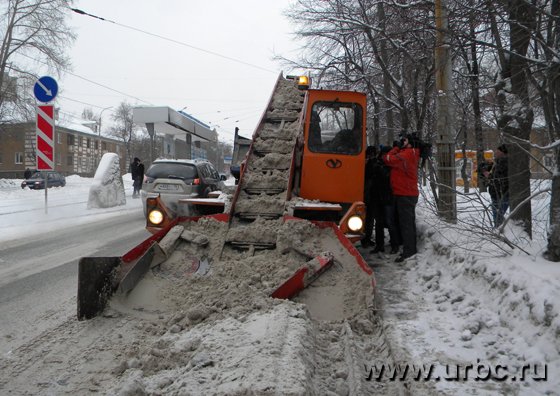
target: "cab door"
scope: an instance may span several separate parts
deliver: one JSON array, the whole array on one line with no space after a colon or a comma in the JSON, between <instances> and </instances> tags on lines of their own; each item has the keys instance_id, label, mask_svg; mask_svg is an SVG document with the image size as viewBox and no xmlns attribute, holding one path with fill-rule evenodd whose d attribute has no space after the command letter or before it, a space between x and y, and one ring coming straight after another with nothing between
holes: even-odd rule
<instances>
[{"instance_id":1,"label":"cab door","mask_svg":"<svg viewBox=\"0 0 560 396\"><path fill-rule=\"evenodd\" d=\"M366 97L364 93L324 90L308 90L304 130L304 145L300 189L300 197L308 199L315 199L326 202L341 203L348 203L363 201L365 165L366 131Z\"/></svg>"}]
</instances>

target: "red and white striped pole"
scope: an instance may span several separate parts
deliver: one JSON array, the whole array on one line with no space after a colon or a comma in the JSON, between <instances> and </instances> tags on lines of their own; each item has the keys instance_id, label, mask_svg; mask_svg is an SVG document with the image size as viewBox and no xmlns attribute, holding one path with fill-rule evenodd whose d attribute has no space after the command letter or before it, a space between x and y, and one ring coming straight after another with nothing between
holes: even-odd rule
<instances>
[{"instance_id":1,"label":"red and white striped pole","mask_svg":"<svg viewBox=\"0 0 560 396\"><path fill-rule=\"evenodd\" d=\"M37 170L42 171L50 171L54 170L55 153L54 152L54 128L55 124L54 117L54 104L37 105L36 143L36 160ZM48 213L48 202L47 198L48 190L48 174L45 174L45 181L44 185L45 189L45 213Z\"/></svg>"}]
</instances>

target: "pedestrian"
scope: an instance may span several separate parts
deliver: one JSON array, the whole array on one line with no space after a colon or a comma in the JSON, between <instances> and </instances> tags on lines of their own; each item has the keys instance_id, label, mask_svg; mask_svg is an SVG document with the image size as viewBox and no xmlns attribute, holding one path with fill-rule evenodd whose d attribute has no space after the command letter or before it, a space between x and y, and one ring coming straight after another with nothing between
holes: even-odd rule
<instances>
[{"instance_id":1,"label":"pedestrian","mask_svg":"<svg viewBox=\"0 0 560 396\"><path fill-rule=\"evenodd\" d=\"M491 206L492 210L494 227L497 228L503 223L505 214L509 206L509 196L508 163L508 150L506 144L501 144L496 150L494 163L492 165L489 170L484 168L483 175L487 184L489 193L491 198Z\"/></svg>"},{"instance_id":2,"label":"pedestrian","mask_svg":"<svg viewBox=\"0 0 560 396\"><path fill-rule=\"evenodd\" d=\"M24 172L24 179L26 179L26 180L30 178L32 174L31 170L29 168L25 168L27 169Z\"/></svg>"},{"instance_id":3,"label":"pedestrian","mask_svg":"<svg viewBox=\"0 0 560 396\"><path fill-rule=\"evenodd\" d=\"M377 152L375 146L368 146L366 149L366 160L364 184L364 202L366 206L365 233L364 237L361 241L361 245L364 247L370 247L372 244L371 238L375 221L375 216L372 197L372 185L374 182L373 178L375 163L377 160Z\"/></svg>"},{"instance_id":4,"label":"pedestrian","mask_svg":"<svg viewBox=\"0 0 560 396\"><path fill-rule=\"evenodd\" d=\"M144 165L138 157L135 157L132 162L130 166L130 170L133 182L133 198L139 197L142 186L144 174Z\"/></svg>"},{"instance_id":5,"label":"pedestrian","mask_svg":"<svg viewBox=\"0 0 560 396\"><path fill-rule=\"evenodd\" d=\"M403 250L401 254L394 262L401 262L417 253L416 242L416 233L415 210L419 195L418 186L418 166L420 158L420 139L414 134L409 134L402 138L399 146L392 148L388 153L383 156L384 163L391 168L390 178L391 186L393 192L400 233L402 238L403 246Z\"/></svg>"},{"instance_id":6,"label":"pedestrian","mask_svg":"<svg viewBox=\"0 0 560 396\"><path fill-rule=\"evenodd\" d=\"M369 253L379 253L384 252L385 243L384 240L384 234L386 225L385 206L391 202L392 195L389 178L390 170L383 162L380 151L372 161L372 165L370 190L369 194L370 200L368 208L373 214L375 226L375 248Z\"/></svg>"},{"instance_id":7,"label":"pedestrian","mask_svg":"<svg viewBox=\"0 0 560 396\"><path fill-rule=\"evenodd\" d=\"M379 169L376 173L377 185L380 207L382 214L385 227L388 229L389 233L391 250L390 253L395 254L399 252L399 246L402 245L402 239L398 224L398 218L396 209L395 200L390 182L390 176L391 168L384 163L382 157L389 152L391 148L388 146L381 146L379 156ZM377 227L376 229L376 236L377 234ZM374 253L376 252L374 248Z\"/></svg>"}]
</instances>

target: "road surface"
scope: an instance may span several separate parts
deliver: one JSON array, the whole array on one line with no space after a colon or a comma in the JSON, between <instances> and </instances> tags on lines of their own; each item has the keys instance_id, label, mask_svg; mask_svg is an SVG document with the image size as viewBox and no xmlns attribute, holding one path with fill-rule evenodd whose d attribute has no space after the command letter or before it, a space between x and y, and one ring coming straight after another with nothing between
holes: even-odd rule
<instances>
[{"instance_id":1,"label":"road surface","mask_svg":"<svg viewBox=\"0 0 560 396\"><path fill-rule=\"evenodd\" d=\"M109 218L103 218L91 223L79 225L71 225L61 230L5 243L0 243L0 355L4 356L50 327L55 326L69 317L76 314L77 264L80 257L87 256L120 256L151 235L144 229L145 221L141 210L135 211L116 212Z\"/></svg>"}]
</instances>

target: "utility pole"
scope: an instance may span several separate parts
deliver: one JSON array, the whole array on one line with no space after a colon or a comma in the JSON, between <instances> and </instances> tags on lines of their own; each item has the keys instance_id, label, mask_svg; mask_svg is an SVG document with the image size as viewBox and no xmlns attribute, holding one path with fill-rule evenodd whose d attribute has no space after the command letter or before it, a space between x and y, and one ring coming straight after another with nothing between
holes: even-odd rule
<instances>
[{"instance_id":1,"label":"utility pole","mask_svg":"<svg viewBox=\"0 0 560 396\"><path fill-rule=\"evenodd\" d=\"M449 50L448 19L446 0L435 0L436 44L435 48L436 84L436 106L437 112L436 129L437 137L436 144L437 148L438 178L438 200L437 204L439 216L449 222L455 223L457 219L456 196L456 173L454 153L452 96L452 63Z\"/></svg>"}]
</instances>

